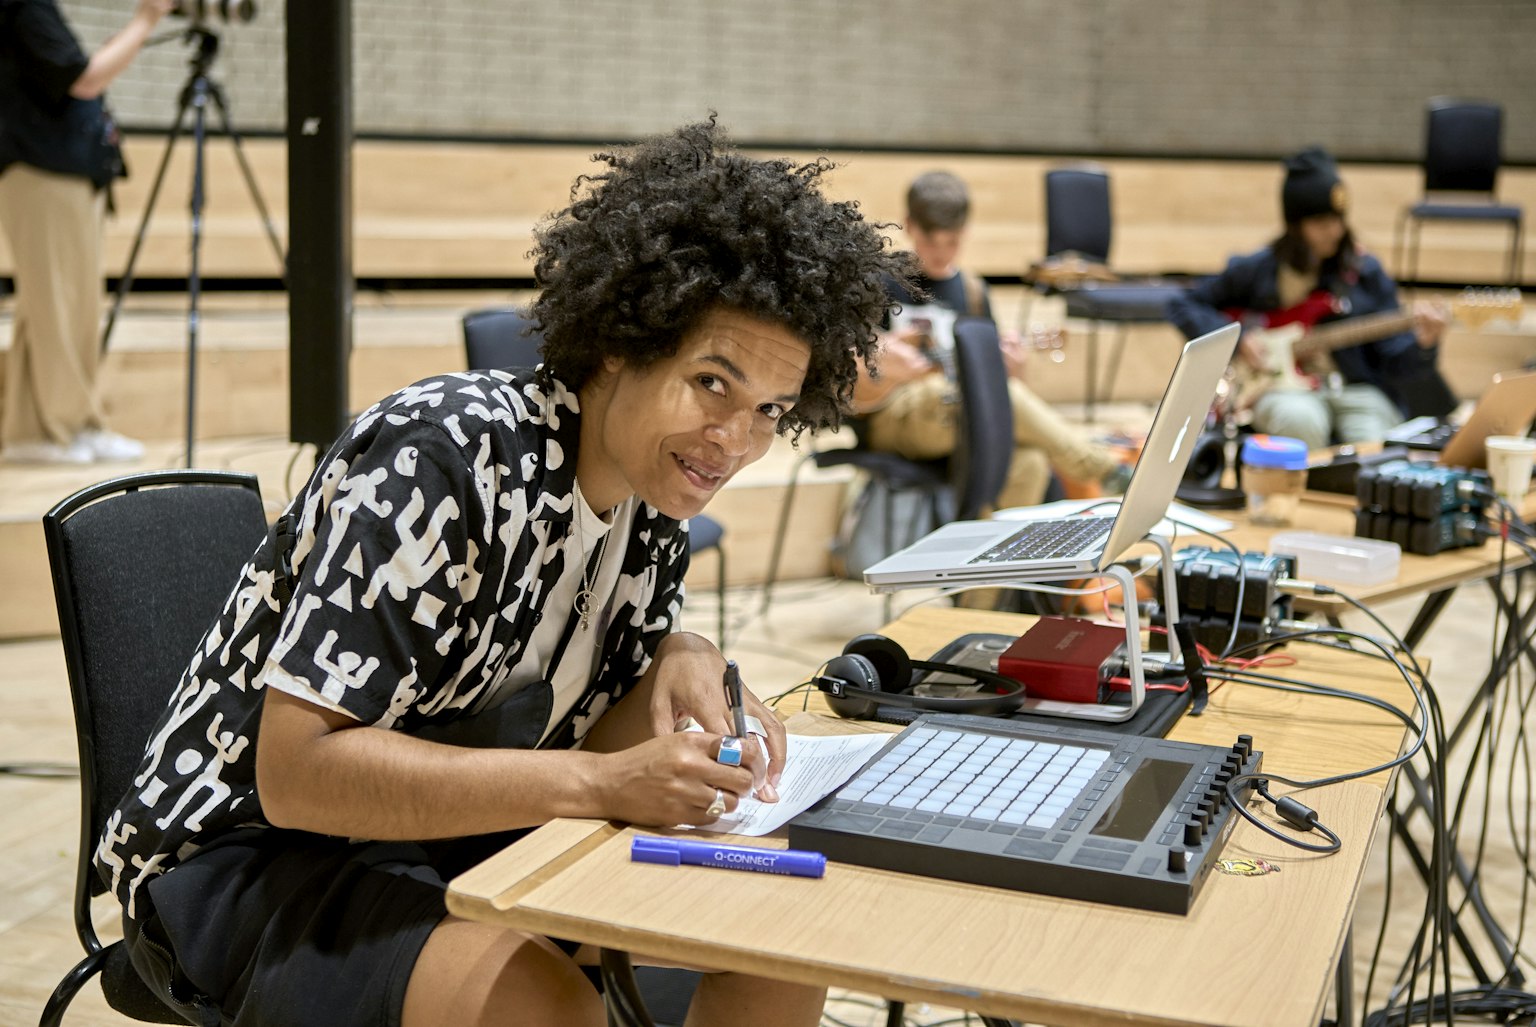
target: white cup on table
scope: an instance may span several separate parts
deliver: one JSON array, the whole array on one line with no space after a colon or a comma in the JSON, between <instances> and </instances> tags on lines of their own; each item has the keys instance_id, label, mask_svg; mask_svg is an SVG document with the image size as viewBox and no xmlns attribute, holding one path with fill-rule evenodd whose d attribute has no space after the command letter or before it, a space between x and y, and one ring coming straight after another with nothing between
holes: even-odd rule
<instances>
[{"instance_id":1,"label":"white cup on table","mask_svg":"<svg viewBox=\"0 0 1536 1027\"><path fill-rule=\"evenodd\" d=\"M1485 443L1487 464L1495 492L1509 502L1517 506L1523 501L1530 486L1533 464L1536 459L1536 439L1522 436L1494 435L1487 438Z\"/></svg>"}]
</instances>

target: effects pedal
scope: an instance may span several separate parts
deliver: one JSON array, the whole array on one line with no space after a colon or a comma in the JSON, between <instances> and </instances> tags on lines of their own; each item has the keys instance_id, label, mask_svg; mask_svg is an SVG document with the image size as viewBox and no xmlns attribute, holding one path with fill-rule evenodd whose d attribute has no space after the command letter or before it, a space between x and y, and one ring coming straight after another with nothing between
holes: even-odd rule
<instances>
[{"instance_id":1,"label":"effects pedal","mask_svg":"<svg viewBox=\"0 0 1536 1027\"><path fill-rule=\"evenodd\" d=\"M1401 461L1395 461L1361 471L1356 484L1356 536L1394 542L1407 552L1430 556L1449 549L1481 545L1484 539L1479 529L1485 517L1486 496L1491 480L1486 471Z\"/></svg>"},{"instance_id":2,"label":"effects pedal","mask_svg":"<svg viewBox=\"0 0 1536 1027\"><path fill-rule=\"evenodd\" d=\"M1175 583L1182 620L1193 627L1197 642L1213 651L1224 651L1232 634L1234 616L1238 620L1236 641L1239 646L1261 641L1273 634L1275 623L1293 616L1293 598L1277 590L1278 579L1295 576L1296 562L1293 556L1249 552L1242 554L1241 563L1232 551L1191 545L1178 551L1175 558ZM1167 627L1161 610L1152 611L1152 624ZM1241 609L1238 600L1240 579L1242 586Z\"/></svg>"}]
</instances>

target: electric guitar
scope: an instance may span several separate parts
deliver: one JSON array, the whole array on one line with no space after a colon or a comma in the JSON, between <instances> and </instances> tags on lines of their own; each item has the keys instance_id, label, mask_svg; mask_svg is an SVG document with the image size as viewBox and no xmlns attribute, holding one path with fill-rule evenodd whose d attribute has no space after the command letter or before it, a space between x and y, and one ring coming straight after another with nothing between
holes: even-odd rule
<instances>
[{"instance_id":1,"label":"electric guitar","mask_svg":"<svg viewBox=\"0 0 1536 1027\"><path fill-rule=\"evenodd\" d=\"M1235 360L1230 373L1229 407L1239 412L1249 409L1269 390L1308 391L1315 389L1330 369L1326 357L1332 351L1383 339L1412 328L1415 319L1410 311L1398 309L1318 325L1323 316L1339 313L1336 297L1321 289L1292 307L1269 312L1226 311L1236 320L1251 323L1244 336L1263 354L1263 366L1255 368L1243 359ZM1451 320L1477 328L1497 319L1519 320L1522 310L1520 294L1516 289L1467 289L1451 303Z\"/></svg>"}]
</instances>

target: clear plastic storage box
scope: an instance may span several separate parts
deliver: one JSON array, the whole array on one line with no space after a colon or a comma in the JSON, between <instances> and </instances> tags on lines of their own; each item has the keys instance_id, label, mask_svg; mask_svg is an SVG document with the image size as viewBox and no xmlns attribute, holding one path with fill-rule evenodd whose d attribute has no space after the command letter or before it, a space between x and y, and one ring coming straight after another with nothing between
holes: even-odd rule
<instances>
[{"instance_id":1,"label":"clear plastic storage box","mask_svg":"<svg viewBox=\"0 0 1536 1027\"><path fill-rule=\"evenodd\" d=\"M1289 554L1297 557L1297 577L1330 583L1370 585L1395 580L1398 575L1401 552L1400 546L1393 542L1304 531L1277 532L1271 539L1270 550L1273 555Z\"/></svg>"}]
</instances>

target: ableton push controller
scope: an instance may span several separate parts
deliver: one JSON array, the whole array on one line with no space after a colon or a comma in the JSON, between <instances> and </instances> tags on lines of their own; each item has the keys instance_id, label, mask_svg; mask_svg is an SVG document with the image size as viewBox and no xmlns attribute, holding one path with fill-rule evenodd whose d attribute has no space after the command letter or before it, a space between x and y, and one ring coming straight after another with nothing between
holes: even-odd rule
<instances>
[{"instance_id":1,"label":"ableton push controller","mask_svg":"<svg viewBox=\"0 0 1536 1027\"><path fill-rule=\"evenodd\" d=\"M1236 819L1225 791L1228 780L1259 770L1261 757L1245 734L1229 749L1143 736L1126 736L1091 729L970 716L928 714L898 733L845 785L789 822L789 847L816 850L836 861L933 877L1164 912L1187 914ZM1239 787L1239 799L1248 796L1247 782Z\"/></svg>"}]
</instances>

